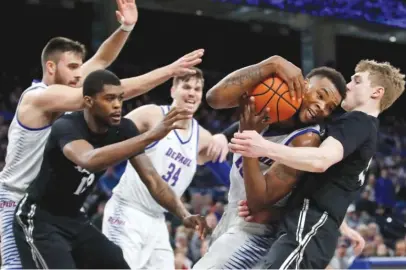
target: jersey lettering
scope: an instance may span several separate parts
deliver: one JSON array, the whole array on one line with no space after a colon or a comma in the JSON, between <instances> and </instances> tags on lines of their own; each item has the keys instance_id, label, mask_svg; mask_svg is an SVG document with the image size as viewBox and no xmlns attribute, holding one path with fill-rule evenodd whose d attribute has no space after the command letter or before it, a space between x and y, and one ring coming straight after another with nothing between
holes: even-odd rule
<instances>
[{"instance_id":1,"label":"jersey lettering","mask_svg":"<svg viewBox=\"0 0 406 270\"><path fill-rule=\"evenodd\" d=\"M95 175L87 170L78 166L76 166L75 169L77 169L83 176L79 185L74 193L75 195L79 195L85 191L89 186L91 186L95 179Z\"/></svg>"},{"instance_id":2,"label":"jersey lettering","mask_svg":"<svg viewBox=\"0 0 406 270\"><path fill-rule=\"evenodd\" d=\"M360 186L364 186L363 185L365 181L366 172L367 172L372 161L372 158L371 158L368 163L367 167L359 174L358 183L359 181Z\"/></svg>"}]
</instances>

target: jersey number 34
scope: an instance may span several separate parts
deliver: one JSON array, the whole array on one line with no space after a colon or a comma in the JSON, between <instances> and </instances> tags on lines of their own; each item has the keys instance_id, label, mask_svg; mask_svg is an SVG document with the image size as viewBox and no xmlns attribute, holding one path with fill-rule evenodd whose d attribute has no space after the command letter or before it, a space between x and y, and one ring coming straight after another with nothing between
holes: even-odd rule
<instances>
[{"instance_id":1,"label":"jersey number 34","mask_svg":"<svg viewBox=\"0 0 406 270\"><path fill-rule=\"evenodd\" d=\"M179 180L179 176L181 171L181 168L177 168L174 163L170 163L169 167L168 165L168 170L166 174L167 175L162 175L162 178L171 186L175 186L178 180Z\"/></svg>"}]
</instances>

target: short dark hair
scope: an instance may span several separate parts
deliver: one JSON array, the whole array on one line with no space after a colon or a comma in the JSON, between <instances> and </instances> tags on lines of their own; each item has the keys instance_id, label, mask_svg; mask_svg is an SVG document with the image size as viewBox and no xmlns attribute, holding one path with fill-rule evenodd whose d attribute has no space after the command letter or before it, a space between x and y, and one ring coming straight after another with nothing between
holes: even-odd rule
<instances>
[{"instance_id":1,"label":"short dark hair","mask_svg":"<svg viewBox=\"0 0 406 270\"><path fill-rule=\"evenodd\" d=\"M307 75L306 77L310 79L311 77L318 76L320 77L329 79L335 86L339 92L343 100L344 99L345 99L347 91L347 85L346 81L344 77L341 73L334 69L329 67L323 66L311 70Z\"/></svg>"},{"instance_id":2,"label":"short dark hair","mask_svg":"<svg viewBox=\"0 0 406 270\"><path fill-rule=\"evenodd\" d=\"M190 80L192 78L196 78L197 80L201 80L204 84L204 75L202 70L198 68L194 67L190 68L196 72L193 74L189 74L182 76L175 76L173 79L173 85L177 85L180 81L184 81L186 82Z\"/></svg>"},{"instance_id":3,"label":"short dark hair","mask_svg":"<svg viewBox=\"0 0 406 270\"><path fill-rule=\"evenodd\" d=\"M57 54L67 52L73 52L81 55L84 60L86 56L86 50L85 46L81 43L77 41L72 40L68 38L62 37L54 37L46 44L42 52L41 59L41 60L43 67L48 60L53 60L54 62L58 62L59 58L58 60Z\"/></svg>"},{"instance_id":4,"label":"short dark hair","mask_svg":"<svg viewBox=\"0 0 406 270\"><path fill-rule=\"evenodd\" d=\"M113 85L117 86L121 85L121 81L120 80L114 73L107 70L98 70L91 72L85 79L83 85L83 96L94 96L99 93L103 91L104 87L104 85Z\"/></svg>"}]
</instances>

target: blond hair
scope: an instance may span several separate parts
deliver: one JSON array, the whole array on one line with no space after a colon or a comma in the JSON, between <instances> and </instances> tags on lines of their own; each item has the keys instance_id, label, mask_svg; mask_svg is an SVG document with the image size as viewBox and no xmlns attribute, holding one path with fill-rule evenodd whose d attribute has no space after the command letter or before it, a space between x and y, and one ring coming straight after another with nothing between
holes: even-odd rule
<instances>
[{"instance_id":1,"label":"blond hair","mask_svg":"<svg viewBox=\"0 0 406 270\"><path fill-rule=\"evenodd\" d=\"M191 69L195 71L195 73L193 74L188 74L181 76L175 76L173 79L173 86L175 86L180 82L182 81L187 82L192 78L194 78L198 80L201 80L203 84L204 82L204 75L202 70L198 68L194 67L190 68Z\"/></svg>"},{"instance_id":2,"label":"blond hair","mask_svg":"<svg viewBox=\"0 0 406 270\"><path fill-rule=\"evenodd\" d=\"M384 94L380 102L380 110L381 112L385 110L391 106L399 97L403 93L405 89L405 75L401 73L399 69L393 66L388 62L378 62L374 60L361 60L357 65L355 69L355 73L362 72L369 72L369 78L371 82L372 87L376 86L380 86L384 88Z\"/></svg>"}]
</instances>

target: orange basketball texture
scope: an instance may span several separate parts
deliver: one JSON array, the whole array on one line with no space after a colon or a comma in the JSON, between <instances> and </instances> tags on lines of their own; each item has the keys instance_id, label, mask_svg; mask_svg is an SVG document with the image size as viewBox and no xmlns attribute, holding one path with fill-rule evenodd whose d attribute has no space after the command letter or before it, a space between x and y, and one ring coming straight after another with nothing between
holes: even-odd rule
<instances>
[{"instance_id":1,"label":"orange basketball texture","mask_svg":"<svg viewBox=\"0 0 406 270\"><path fill-rule=\"evenodd\" d=\"M255 97L255 106L257 114L261 113L267 107L270 109L269 114L270 118L268 122L269 124L286 120L292 117L297 111L300 107L301 103L296 98L294 102L290 96L288 89L288 85L281 79L277 77L270 77L262 82L253 89L250 95Z\"/></svg>"}]
</instances>

